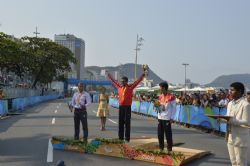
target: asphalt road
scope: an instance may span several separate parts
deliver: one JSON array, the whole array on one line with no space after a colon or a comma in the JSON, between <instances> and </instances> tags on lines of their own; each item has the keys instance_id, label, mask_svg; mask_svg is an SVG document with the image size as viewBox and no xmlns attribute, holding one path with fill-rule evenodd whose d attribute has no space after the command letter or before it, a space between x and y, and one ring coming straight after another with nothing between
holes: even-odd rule
<instances>
[{"instance_id":1,"label":"asphalt road","mask_svg":"<svg viewBox=\"0 0 250 166\"><path fill-rule=\"evenodd\" d=\"M74 132L73 119L73 114L69 112L68 108L66 103L67 99L61 99L44 103L28 108L20 115L15 115L3 120L0 120L0 166L53 166L59 160L64 160L67 166L78 166L82 165L91 166L117 166L134 165L141 166L158 165L155 164L131 160L94 155L74 153L75 152L67 152L56 150L51 150L49 147L49 139L53 136L62 136L73 137ZM185 147L210 151L212 154L207 156L185 165L188 166L226 166L230 165L229 156L224 138L200 131L196 129L186 128L177 125L173 125L173 137L175 142L183 142L182 147ZM96 116L97 104L91 104L88 109L89 138L101 137L110 138L117 138L118 128L118 118L117 109L110 108L110 116L107 121L107 131L100 131L100 121ZM156 119L134 114L132 114L131 129L131 137L148 136L157 138L157 123Z\"/></svg>"}]
</instances>

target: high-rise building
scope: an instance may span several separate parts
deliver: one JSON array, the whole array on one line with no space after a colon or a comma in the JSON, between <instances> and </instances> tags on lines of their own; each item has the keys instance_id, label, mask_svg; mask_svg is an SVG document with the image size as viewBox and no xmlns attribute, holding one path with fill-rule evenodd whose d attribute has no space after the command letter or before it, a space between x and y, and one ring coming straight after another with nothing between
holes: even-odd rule
<instances>
[{"instance_id":1,"label":"high-rise building","mask_svg":"<svg viewBox=\"0 0 250 166\"><path fill-rule=\"evenodd\" d=\"M74 78L82 80L85 78L85 57L85 41L80 38L75 37L74 35L68 34L64 34L60 35L55 35L55 39L54 37L55 42L68 48L72 51L75 56L76 60L77 58L77 63L75 64L70 64L71 66L72 71L67 73L68 78Z\"/></svg>"}]
</instances>

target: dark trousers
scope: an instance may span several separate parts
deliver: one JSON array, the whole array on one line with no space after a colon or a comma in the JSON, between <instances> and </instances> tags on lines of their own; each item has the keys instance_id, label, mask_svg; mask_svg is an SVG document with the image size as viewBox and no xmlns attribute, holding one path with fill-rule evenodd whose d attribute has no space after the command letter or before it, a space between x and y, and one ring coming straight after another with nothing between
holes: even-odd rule
<instances>
[{"instance_id":1,"label":"dark trousers","mask_svg":"<svg viewBox=\"0 0 250 166\"><path fill-rule=\"evenodd\" d=\"M88 136L88 131L87 116L87 112L86 110L76 109L75 108L74 117L74 124L75 132L74 137L75 139L79 139L80 127L80 121L82 124L83 132L83 136L86 140Z\"/></svg>"},{"instance_id":2,"label":"dark trousers","mask_svg":"<svg viewBox=\"0 0 250 166\"><path fill-rule=\"evenodd\" d=\"M159 147L162 151L164 148L164 133L166 134L167 146L168 151L172 151L173 142L172 138L172 134L171 123L169 120L162 120L158 119L158 135Z\"/></svg>"},{"instance_id":3,"label":"dark trousers","mask_svg":"<svg viewBox=\"0 0 250 166\"><path fill-rule=\"evenodd\" d=\"M130 134L131 118L131 107L130 105L128 106L119 106L119 128L118 135L120 140L123 140L124 138L124 124L125 126L125 139L126 141L130 141Z\"/></svg>"}]
</instances>

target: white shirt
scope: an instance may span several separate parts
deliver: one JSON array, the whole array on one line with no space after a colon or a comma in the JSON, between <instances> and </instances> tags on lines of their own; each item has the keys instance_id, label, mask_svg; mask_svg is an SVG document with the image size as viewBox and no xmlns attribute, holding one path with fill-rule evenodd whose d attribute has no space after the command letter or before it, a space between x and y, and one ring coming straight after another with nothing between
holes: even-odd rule
<instances>
[{"instance_id":1,"label":"white shirt","mask_svg":"<svg viewBox=\"0 0 250 166\"><path fill-rule=\"evenodd\" d=\"M177 101L173 100L169 102L168 101L165 105L161 105L160 107L160 111L158 113L158 119L165 120L169 120L173 119L176 111L176 102Z\"/></svg>"}]
</instances>

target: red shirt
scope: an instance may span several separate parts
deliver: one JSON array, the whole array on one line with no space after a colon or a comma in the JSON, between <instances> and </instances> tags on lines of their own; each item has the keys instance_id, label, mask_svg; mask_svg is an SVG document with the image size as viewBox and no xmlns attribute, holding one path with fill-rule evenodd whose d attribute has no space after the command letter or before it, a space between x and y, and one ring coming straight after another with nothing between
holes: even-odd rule
<instances>
[{"instance_id":1,"label":"red shirt","mask_svg":"<svg viewBox=\"0 0 250 166\"><path fill-rule=\"evenodd\" d=\"M124 86L119 83L115 80L114 80L110 74L108 74L108 77L111 81L114 86L118 89L119 103L120 106L130 106L132 104L133 90L142 80L144 78L144 74L141 75L134 83L126 85L127 86Z\"/></svg>"},{"instance_id":2,"label":"red shirt","mask_svg":"<svg viewBox=\"0 0 250 166\"><path fill-rule=\"evenodd\" d=\"M167 94L169 93L165 94L162 93L159 97L159 100L162 105L168 104L167 103L172 101L175 100L175 96L171 95L173 94Z\"/></svg>"}]
</instances>

